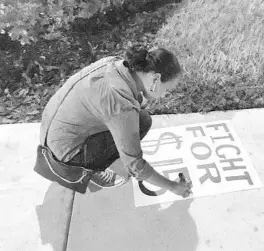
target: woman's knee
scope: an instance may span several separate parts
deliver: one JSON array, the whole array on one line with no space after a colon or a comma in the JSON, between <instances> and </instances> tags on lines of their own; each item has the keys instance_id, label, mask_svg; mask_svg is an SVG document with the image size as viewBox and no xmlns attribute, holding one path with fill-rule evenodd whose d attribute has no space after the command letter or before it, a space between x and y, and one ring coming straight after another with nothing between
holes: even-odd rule
<instances>
[{"instance_id":1,"label":"woman's knee","mask_svg":"<svg viewBox=\"0 0 264 251\"><path fill-rule=\"evenodd\" d=\"M144 109L143 109L141 110L140 110L139 114L140 130L141 139L145 136L150 129L152 125L152 119L148 111Z\"/></svg>"}]
</instances>

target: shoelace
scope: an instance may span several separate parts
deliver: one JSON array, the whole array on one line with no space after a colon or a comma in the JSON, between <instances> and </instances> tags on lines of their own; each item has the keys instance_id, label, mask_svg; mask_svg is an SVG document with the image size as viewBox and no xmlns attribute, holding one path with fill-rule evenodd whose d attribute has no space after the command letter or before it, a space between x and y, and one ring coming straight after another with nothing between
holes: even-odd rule
<instances>
[{"instance_id":1,"label":"shoelace","mask_svg":"<svg viewBox=\"0 0 264 251\"><path fill-rule=\"evenodd\" d=\"M98 176L100 177L107 182L111 181L111 179L112 179L114 174L112 173L114 172L111 172L107 170L108 171L101 172Z\"/></svg>"}]
</instances>

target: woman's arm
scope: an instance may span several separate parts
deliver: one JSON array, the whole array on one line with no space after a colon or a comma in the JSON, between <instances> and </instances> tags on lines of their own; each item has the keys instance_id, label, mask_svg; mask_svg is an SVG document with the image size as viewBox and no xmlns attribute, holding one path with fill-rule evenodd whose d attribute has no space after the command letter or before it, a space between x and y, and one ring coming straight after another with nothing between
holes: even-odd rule
<instances>
[{"instance_id":1,"label":"woman's arm","mask_svg":"<svg viewBox=\"0 0 264 251\"><path fill-rule=\"evenodd\" d=\"M164 177L154 170L153 174L148 179L144 180L149 183L166 189L172 192L185 198L189 196L192 192L191 190L192 188L192 182L190 181L181 181L180 179L177 181L171 181Z\"/></svg>"},{"instance_id":2,"label":"woman's arm","mask_svg":"<svg viewBox=\"0 0 264 251\"><path fill-rule=\"evenodd\" d=\"M125 167L127 167L129 173L137 179L142 181L143 180L149 183L159 187L164 188L184 197L189 196L191 187L192 186L191 182L172 181L160 174L151 167L149 163L143 159L143 154L141 148L140 142L139 127L139 117L136 111L133 110L113 117L108 121L106 123L112 135L120 155L121 160Z\"/></svg>"},{"instance_id":3,"label":"woman's arm","mask_svg":"<svg viewBox=\"0 0 264 251\"><path fill-rule=\"evenodd\" d=\"M153 174L147 179L145 181L156 186L167 189L168 190L172 190L172 189L175 184L175 182L168 179L154 170Z\"/></svg>"}]
</instances>

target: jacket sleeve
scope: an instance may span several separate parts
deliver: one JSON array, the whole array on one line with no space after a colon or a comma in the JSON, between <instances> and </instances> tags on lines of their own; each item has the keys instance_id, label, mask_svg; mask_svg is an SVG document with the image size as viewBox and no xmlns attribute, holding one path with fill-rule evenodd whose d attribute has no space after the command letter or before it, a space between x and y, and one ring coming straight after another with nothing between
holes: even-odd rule
<instances>
[{"instance_id":1,"label":"jacket sleeve","mask_svg":"<svg viewBox=\"0 0 264 251\"><path fill-rule=\"evenodd\" d=\"M143 155L140 142L139 121L139 117L140 105L127 90L114 88L103 83L98 83L93 89L93 95L90 95L89 102L95 116L101 120L107 127L111 133L123 164L129 173L138 180L144 180L150 177L154 171L147 161L143 159Z\"/></svg>"},{"instance_id":2,"label":"jacket sleeve","mask_svg":"<svg viewBox=\"0 0 264 251\"><path fill-rule=\"evenodd\" d=\"M118 151L122 162L129 173L138 180L145 180L149 178L153 173L153 169L147 161L143 159L143 155L140 142L139 125L139 114L134 110L130 110L132 111L122 113L116 116L114 116L106 122L106 126L107 126L112 135Z\"/></svg>"}]
</instances>

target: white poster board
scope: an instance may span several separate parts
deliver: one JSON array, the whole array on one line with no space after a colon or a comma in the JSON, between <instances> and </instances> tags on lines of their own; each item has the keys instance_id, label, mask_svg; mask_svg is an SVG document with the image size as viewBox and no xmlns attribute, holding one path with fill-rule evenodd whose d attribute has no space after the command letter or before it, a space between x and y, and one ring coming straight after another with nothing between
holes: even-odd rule
<instances>
[{"instance_id":1,"label":"white poster board","mask_svg":"<svg viewBox=\"0 0 264 251\"><path fill-rule=\"evenodd\" d=\"M253 166L251 161L242 144L229 121L218 121L214 122L170 127L150 130L149 132L141 143L144 157L156 171L170 179L175 180L181 172L193 182L193 193L192 197L200 197L226 193L263 187L256 171ZM144 181L139 183L136 179L132 179L135 203L136 207L169 202L183 199L182 197L164 189L161 189Z\"/></svg>"}]
</instances>

